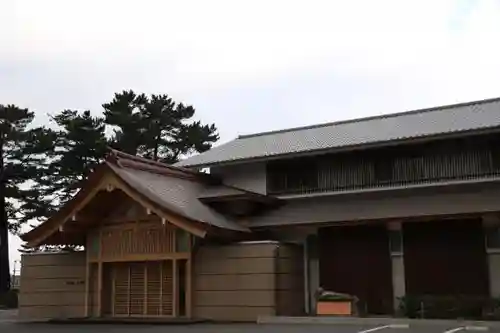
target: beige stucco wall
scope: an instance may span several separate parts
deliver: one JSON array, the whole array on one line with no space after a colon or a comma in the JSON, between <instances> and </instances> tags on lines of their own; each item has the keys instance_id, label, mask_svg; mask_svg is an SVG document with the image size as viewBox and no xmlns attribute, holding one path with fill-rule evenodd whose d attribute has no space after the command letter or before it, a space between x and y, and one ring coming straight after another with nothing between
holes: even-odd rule
<instances>
[{"instance_id":1,"label":"beige stucco wall","mask_svg":"<svg viewBox=\"0 0 500 333\"><path fill-rule=\"evenodd\" d=\"M310 258L309 261L309 298L308 300L309 304L310 314L316 313L316 301L315 296L317 291L320 286L319 265L319 258Z\"/></svg>"},{"instance_id":2,"label":"beige stucco wall","mask_svg":"<svg viewBox=\"0 0 500 333\"><path fill-rule=\"evenodd\" d=\"M21 285L19 297L19 317L23 320L33 320L57 318L83 317L85 314L84 308L85 296L85 252L76 252L74 253L54 253L26 254L22 256L21 265Z\"/></svg>"},{"instance_id":3,"label":"beige stucco wall","mask_svg":"<svg viewBox=\"0 0 500 333\"><path fill-rule=\"evenodd\" d=\"M303 246L295 244L281 244L278 249L276 267L276 314L282 316L299 316L305 314L304 289L304 279L305 275L304 268L304 259Z\"/></svg>"},{"instance_id":4,"label":"beige stucco wall","mask_svg":"<svg viewBox=\"0 0 500 333\"><path fill-rule=\"evenodd\" d=\"M399 306L399 299L404 296L405 296L406 292L406 286L404 266L404 258L402 254L391 254L392 268L392 277L393 291L394 301L393 303L396 310Z\"/></svg>"},{"instance_id":5,"label":"beige stucco wall","mask_svg":"<svg viewBox=\"0 0 500 333\"><path fill-rule=\"evenodd\" d=\"M420 217L425 218L431 216L477 213L499 212L499 207L497 199L500 195L500 188L499 184L483 186L470 185L445 188L441 187L422 189L414 189L410 191L384 191L354 195L338 195L291 199L280 208L247 220L249 224L255 227L282 225L286 222L289 226L296 225L303 225L311 223L325 223L357 221L380 219L400 219L410 217Z\"/></svg>"},{"instance_id":6,"label":"beige stucco wall","mask_svg":"<svg viewBox=\"0 0 500 333\"><path fill-rule=\"evenodd\" d=\"M221 176L225 184L234 186L259 193L265 194L267 190L266 186L267 182L266 173L266 168L265 163L244 163L246 164L216 167L210 168L211 173Z\"/></svg>"},{"instance_id":7,"label":"beige stucco wall","mask_svg":"<svg viewBox=\"0 0 500 333\"><path fill-rule=\"evenodd\" d=\"M196 253L193 265L193 317L222 321L255 321L258 316L274 315L278 313L297 312L297 307L289 304L283 306L284 301L293 302L298 298L298 306L301 307L303 303L303 296L294 296L298 293L302 295L301 281L297 279L296 273L301 269L295 266L296 262L293 251L280 250L281 245L275 242L249 242L231 245L219 246L213 245L200 247Z\"/></svg>"},{"instance_id":8,"label":"beige stucco wall","mask_svg":"<svg viewBox=\"0 0 500 333\"><path fill-rule=\"evenodd\" d=\"M491 251L488 254L489 273L490 285L490 295L493 297L500 297L500 252Z\"/></svg>"}]
</instances>

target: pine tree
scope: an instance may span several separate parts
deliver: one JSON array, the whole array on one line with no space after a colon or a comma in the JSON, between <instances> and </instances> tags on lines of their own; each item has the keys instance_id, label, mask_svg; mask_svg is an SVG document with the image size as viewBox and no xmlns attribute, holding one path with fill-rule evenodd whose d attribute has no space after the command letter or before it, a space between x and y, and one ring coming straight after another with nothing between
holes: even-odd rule
<instances>
[{"instance_id":1,"label":"pine tree","mask_svg":"<svg viewBox=\"0 0 500 333\"><path fill-rule=\"evenodd\" d=\"M43 179L46 179L50 173L50 157L54 154L55 144L57 137L57 133L47 128L40 127L27 131L25 134L26 138L19 145L17 150L12 152L11 159L14 162L10 164L12 168L8 198L13 199L8 207L12 209L9 216L11 231L18 232L21 227L27 222L49 216L54 212L49 209L51 200L44 197L44 192L41 186ZM16 208L14 212L14 205Z\"/></svg>"},{"instance_id":2,"label":"pine tree","mask_svg":"<svg viewBox=\"0 0 500 333\"><path fill-rule=\"evenodd\" d=\"M115 127L115 134L113 138L112 145L119 150L168 163L175 163L181 156L195 152L202 152L211 148L212 144L218 140L217 130L214 124L205 125L198 121L192 121L196 111L193 106L177 103L167 95L152 95L148 97L144 94L137 95L132 91L125 91L116 94L111 102L103 104L105 121L109 125Z\"/></svg>"},{"instance_id":3,"label":"pine tree","mask_svg":"<svg viewBox=\"0 0 500 333\"><path fill-rule=\"evenodd\" d=\"M22 208L24 221L28 218L42 220L49 217L71 199L94 167L101 163L106 153L108 145L125 152L171 163L176 162L181 156L194 152L207 151L218 138L217 130L214 125L205 125L198 121L194 121L195 108L174 102L168 95L153 95L148 97L144 94L139 95L130 90L115 94L111 102L103 104L104 112L103 117L93 117L89 111L80 112L72 110L64 110L52 118L57 127L55 131L44 130L40 135L34 148L46 151L46 164L37 167L33 183L25 195ZM114 129L112 136L108 141L105 134L108 129ZM50 145L48 141L52 142L53 150L47 149Z\"/></svg>"},{"instance_id":4,"label":"pine tree","mask_svg":"<svg viewBox=\"0 0 500 333\"><path fill-rule=\"evenodd\" d=\"M114 148L133 155L137 153L145 134L145 128L140 111L140 107L144 104L146 99L145 95L136 95L132 90L119 93L115 93L113 100L111 102L103 104L104 111L105 123L113 128L114 134L110 144Z\"/></svg>"},{"instance_id":5,"label":"pine tree","mask_svg":"<svg viewBox=\"0 0 500 333\"><path fill-rule=\"evenodd\" d=\"M50 136L49 131L43 128L29 128L34 118L34 113L13 105L0 106L0 292L10 289L10 277L8 243L8 234L9 230L14 233L18 232L21 225L25 220L21 210L16 206L26 207L35 195L34 190L29 190L23 187L29 186L30 180L36 177L45 164L44 160L46 152L52 150L52 145L47 143L46 139Z\"/></svg>"},{"instance_id":6,"label":"pine tree","mask_svg":"<svg viewBox=\"0 0 500 333\"><path fill-rule=\"evenodd\" d=\"M65 110L53 117L53 120L58 127L57 138L55 142L55 151L51 159L48 175L42 182L45 190L45 196L51 198L54 210L58 208L71 199L79 188L81 183L96 166L102 162L107 150L107 140L105 136L105 126L103 117L95 117L91 115L90 111L79 112L74 110Z\"/></svg>"}]
</instances>

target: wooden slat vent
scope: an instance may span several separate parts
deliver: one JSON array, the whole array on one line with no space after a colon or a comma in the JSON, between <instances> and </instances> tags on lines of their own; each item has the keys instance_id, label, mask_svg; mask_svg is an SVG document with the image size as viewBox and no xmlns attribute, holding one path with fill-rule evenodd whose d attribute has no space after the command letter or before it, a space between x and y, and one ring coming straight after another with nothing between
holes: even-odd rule
<instances>
[{"instance_id":1,"label":"wooden slat vent","mask_svg":"<svg viewBox=\"0 0 500 333\"><path fill-rule=\"evenodd\" d=\"M111 273L113 294L111 294L113 307L112 315L119 316L171 316L173 313L173 279L172 260L159 262L123 263L117 263L111 264Z\"/></svg>"}]
</instances>

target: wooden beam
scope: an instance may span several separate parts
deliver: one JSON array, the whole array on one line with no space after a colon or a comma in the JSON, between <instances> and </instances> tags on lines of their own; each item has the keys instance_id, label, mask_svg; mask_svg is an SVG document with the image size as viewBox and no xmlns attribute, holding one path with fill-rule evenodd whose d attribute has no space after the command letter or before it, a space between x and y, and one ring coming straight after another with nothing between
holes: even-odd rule
<instances>
[{"instance_id":1,"label":"wooden beam","mask_svg":"<svg viewBox=\"0 0 500 333\"><path fill-rule=\"evenodd\" d=\"M206 231L196 227L187 219L168 212L163 209L158 208L156 205L151 203L149 199L145 199L143 195L138 194L136 190L132 189L131 186L122 180L117 176L116 176L109 180L109 182L114 182L115 186L124 192L130 197L137 202L147 209L159 216L159 217L164 218L170 223L193 234L203 238L206 234Z\"/></svg>"},{"instance_id":2,"label":"wooden beam","mask_svg":"<svg viewBox=\"0 0 500 333\"><path fill-rule=\"evenodd\" d=\"M104 262L102 263L111 262L115 262L148 261L173 260L176 259L186 259L190 256L189 252L185 252L181 253L177 253L157 254L127 254L127 255L112 257L114 256L104 256L100 259L95 259L89 258L90 262Z\"/></svg>"},{"instance_id":3,"label":"wooden beam","mask_svg":"<svg viewBox=\"0 0 500 333\"><path fill-rule=\"evenodd\" d=\"M104 176L100 179L98 184L93 188L80 191L67 205L72 204L71 208L65 210L65 206L59 211L61 212L56 213L55 217L50 219L36 228L38 228L49 223L52 225L46 229L42 231L40 235L34 239L27 242L28 247L35 247L41 244L48 237L59 229L59 226L63 225L66 221L72 217L75 213L81 209L93 199L97 193L98 193L102 190L103 184L107 184L112 175L109 174Z\"/></svg>"},{"instance_id":4,"label":"wooden beam","mask_svg":"<svg viewBox=\"0 0 500 333\"><path fill-rule=\"evenodd\" d=\"M160 217L165 219L169 223L187 231L188 232L202 238L206 236L207 232L204 226L197 221L191 220L181 215L169 211L145 196L113 173L108 173L103 176L97 181L93 188L87 188L81 191L51 219L36 228L37 234L33 239L28 240L27 245L30 247L35 247L42 244L48 237L54 233L80 210L92 200L100 191L105 190L109 186L120 190L148 210ZM88 218L81 222L93 224L96 221ZM79 232L78 227L73 230Z\"/></svg>"}]
</instances>

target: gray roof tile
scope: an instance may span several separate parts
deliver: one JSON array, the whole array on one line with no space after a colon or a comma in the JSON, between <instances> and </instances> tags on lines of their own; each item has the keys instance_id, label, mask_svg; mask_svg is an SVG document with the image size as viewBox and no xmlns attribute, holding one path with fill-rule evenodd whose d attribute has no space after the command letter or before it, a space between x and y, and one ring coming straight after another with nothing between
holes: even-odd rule
<instances>
[{"instance_id":1,"label":"gray roof tile","mask_svg":"<svg viewBox=\"0 0 500 333\"><path fill-rule=\"evenodd\" d=\"M116 174L151 200L173 212L194 220L220 228L248 232L249 229L228 218L212 209L199 201L198 198L205 189L205 185L201 183L190 180L177 178L135 169L123 167L118 167L111 164L108 164Z\"/></svg>"},{"instance_id":2,"label":"gray roof tile","mask_svg":"<svg viewBox=\"0 0 500 333\"><path fill-rule=\"evenodd\" d=\"M211 165L255 158L263 158L301 152L318 151L337 148L421 137L490 128L500 126L500 98L486 100L387 115L306 127L243 136L205 152L177 163L178 166L198 166Z\"/></svg>"}]
</instances>

